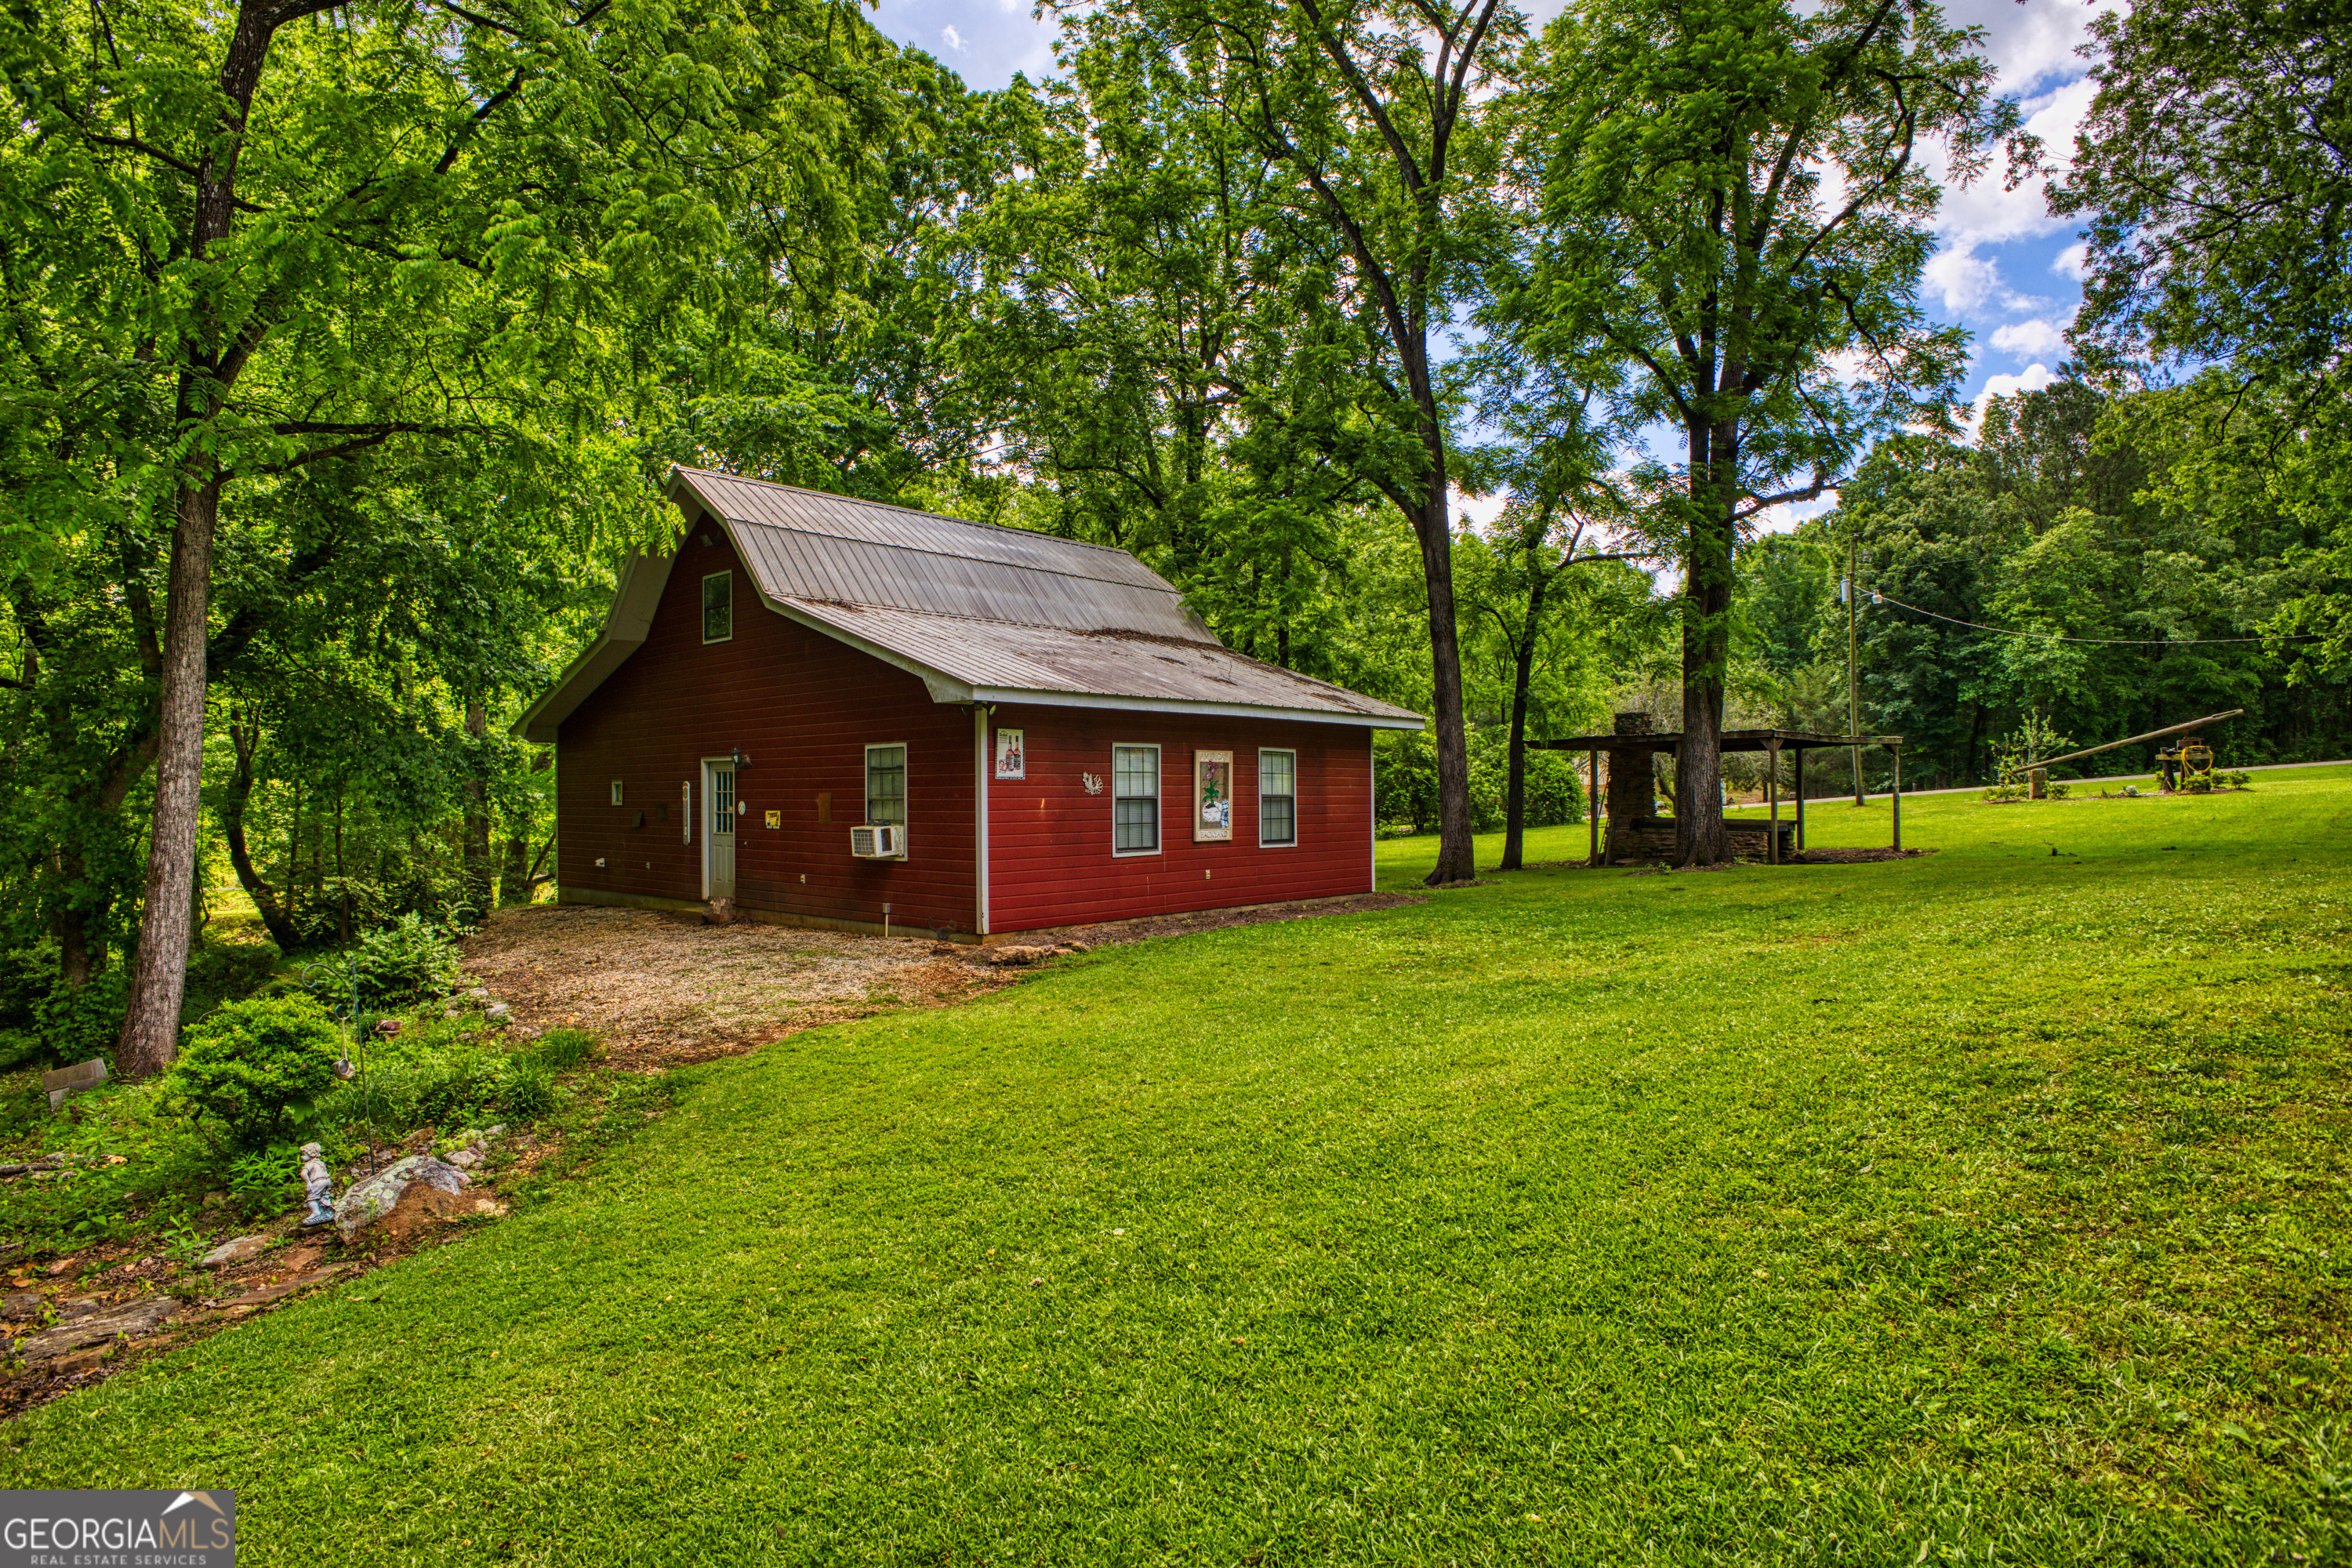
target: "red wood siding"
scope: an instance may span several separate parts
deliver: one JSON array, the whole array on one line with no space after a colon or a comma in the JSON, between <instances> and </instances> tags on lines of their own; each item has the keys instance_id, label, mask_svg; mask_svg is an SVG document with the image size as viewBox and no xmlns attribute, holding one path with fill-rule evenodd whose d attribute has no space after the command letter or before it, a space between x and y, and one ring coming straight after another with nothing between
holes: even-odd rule
<instances>
[{"instance_id":1,"label":"red wood siding","mask_svg":"<svg viewBox=\"0 0 2352 1568\"><path fill-rule=\"evenodd\" d=\"M990 929L1003 931L1369 891L1372 888L1370 731L1354 726L1061 708L1000 707L993 724L1024 729L1026 779L990 781ZM1160 853L1121 857L1113 853L1112 747L1157 743L1161 749ZM1297 752L1297 843L1286 848L1258 847L1258 752L1263 746ZM1233 837L1226 841L1194 842L1191 797L1194 750L1233 752L1235 775ZM1101 795L1087 795L1081 775L1091 773L1104 781Z\"/></svg>"},{"instance_id":2,"label":"red wood siding","mask_svg":"<svg viewBox=\"0 0 2352 1568\"><path fill-rule=\"evenodd\" d=\"M887 900L895 924L972 929L976 921L973 720L960 707L934 703L919 679L767 610L722 530L705 522L694 527L667 584L646 641L561 725L558 745L559 885L567 896L601 893L698 901L703 897L701 824L691 846L681 841L680 784L693 781L698 816L704 811L700 761L739 748L751 759L738 779L739 799L750 808L737 832L737 903L747 909L879 925ZM908 745L908 859L863 861L850 855L850 828L864 819L864 746L894 742ZM701 578L724 568L735 572L732 640L705 646L700 626ZM816 796L831 794L832 822L818 823ZM625 783L624 805L610 805L611 781ZM781 812L781 827L765 827L767 811Z\"/></svg>"}]
</instances>

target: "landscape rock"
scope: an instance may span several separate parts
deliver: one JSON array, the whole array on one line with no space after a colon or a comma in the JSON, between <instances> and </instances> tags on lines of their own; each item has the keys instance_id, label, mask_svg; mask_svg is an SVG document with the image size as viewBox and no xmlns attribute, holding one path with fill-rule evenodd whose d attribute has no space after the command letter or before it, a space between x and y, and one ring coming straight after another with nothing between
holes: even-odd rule
<instances>
[{"instance_id":1,"label":"landscape rock","mask_svg":"<svg viewBox=\"0 0 2352 1568\"><path fill-rule=\"evenodd\" d=\"M72 1319L25 1340L17 1350L26 1360L45 1360L108 1342L117 1337L135 1337L154 1331L178 1312L182 1303L170 1296L155 1295Z\"/></svg>"},{"instance_id":2,"label":"landscape rock","mask_svg":"<svg viewBox=\"0 0 2352 1568\"><path fill-rule=\"evenodd\" d=\"M235 1311L249 1310L276 1300L329 1280L352 1268L350 1264L333 1264L269 1286L260 1287L213 1303L218 1309Z\"/></svg>"},{"instance_id":3,"label":"landscape rock","mask_svg":"<svg viewBox=\"0 0 2352 1568\"><path fill-rule=\"evenodd\" d=\"M37 1317L43 1310L43 1298L38 1291L25 1290L7 1292L0 1297L0 1318L19 1321Z\"/></svg>"},{"instance_id":4,"label":"landscape rock","mask_svg":"<svg viewBox=\"0 0 2352 1568\"><path fill-rule=\"evenodd\" d=\"M346 1240L391 1213L400 1203L404 1194L414 1183L453 1195L469 1184L470 1178L460 1169L427 1155L412 1155L395 1162L383 1171L355 1184L336 1201L336 1226Z\"/></svg>"},{"instance_id":5,"label":"landscape rock","mask_svg":"<svg viewBox=\"0 0 2352 1568\"><path fill-rule=\"evenodd\" d=\"M30 1166L21 1163L12 1163L8 1164L0 1164L0 1178L9 1178L24 1175L29 1171Z\"/></svg>"},{"instance_id":6,"label":"landscape rock","mask_svg":"<svg viewBox=\"0 0 2352 1568\"><path fill-rule=\"evenodd\" d=\"M266 1234L254 1234L233 1238L211 1249L199 1261L199 1267L206 1268L218 1268L247 1261L257 1256L269 1246L273 1238Z\"/></svg>"},{"instance_id":7,"label":"landscape rock","mask_svg":"<svg viewBox=\"0 0 2352 1568\"><path fill-rule=\"evenodd\" d=\"M482 1156L477 1148L468 1147L459 1149L451 1155L448 1163L459 1168L469 1171L478 1165Z\"/></svg>"},{"instance_id":8,"label":"landscape rock","mask_svg":"<svg viewBox=\"0 0 2352 1568\"><path fill-rule=\"evenodd\" d=\"M512 1014L510 1007L505 1002L496 1002L489 1005L485 1010L485 1018L494 1026L503 1026L512 1021Z\"/></svg>"}]
</instances>

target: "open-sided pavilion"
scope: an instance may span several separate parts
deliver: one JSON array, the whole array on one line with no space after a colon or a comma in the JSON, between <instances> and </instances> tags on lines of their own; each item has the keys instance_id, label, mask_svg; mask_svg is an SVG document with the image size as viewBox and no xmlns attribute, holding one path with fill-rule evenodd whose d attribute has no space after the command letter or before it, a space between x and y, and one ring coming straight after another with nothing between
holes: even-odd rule
<instances>
[{"instance_id":1,"label":"open-sided pavilion","mask_svg":"<svg viewBox=\"0 0 2352 1568\"><path fill-rule=\"evenodd\" d=\"M1600 759L1604 751L1612 756L1608 795L1609 839L1604 855L1598 812L1587 813L1592 824L1592 865L1609 864L1633 858L1654 858L1658 835L1667 834L1665 854L1672 855L1672 822L1654 816L1654 799L1650 756L1662 752L1678 756L1684 734L1651 731L1648 714L1622 713L1612 733L1530 741L1530 749L1588 752L1591 783L1590 800L1601 800ZM1884 747L1892 761L1893 848L1901 849L1900 758L1903 737L1896 735L1847 736L1783 729L1756 729L1721 731L1718 747L1721 752L1766 752L1768 817L1763 824L1727 823L1734 838L1760 837L1757 857L1776 864L1783 858L1783 835L1780 814L1778 763L1782 752L1793 753L1794 818L1791 825L1794 850L1804 848L1804 761L1807 751L1835 747L1853 751L1858 774L1861 748Z\"/></svg>"}]
</instances>

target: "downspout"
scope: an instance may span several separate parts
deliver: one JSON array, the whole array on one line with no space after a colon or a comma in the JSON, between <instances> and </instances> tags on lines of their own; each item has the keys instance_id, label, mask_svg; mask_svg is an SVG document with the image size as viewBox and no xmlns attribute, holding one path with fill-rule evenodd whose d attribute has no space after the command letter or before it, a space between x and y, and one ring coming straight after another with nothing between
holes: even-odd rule
<instances>
[{"instance_id":1,"label":"downspout","mask_svg":"<svg viewBox=\"0 0 2352 1568\"><path fill-rule=\"evenodd\" d=\"M990 931L989 796L991 767L989 724L991 710L986 704L975 704L973 710L975 742L975 936L984 941Z\"/></svg>"}]
</instances>

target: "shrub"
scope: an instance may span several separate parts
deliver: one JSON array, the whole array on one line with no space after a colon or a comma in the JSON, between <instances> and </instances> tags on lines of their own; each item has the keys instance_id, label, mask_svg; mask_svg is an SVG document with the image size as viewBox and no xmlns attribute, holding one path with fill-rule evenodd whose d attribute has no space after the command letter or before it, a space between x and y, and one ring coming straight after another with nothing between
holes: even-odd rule
<instances>
[{"instance_id":1,"label":"shrub","mask_svg":"<svg viewBox=\"0 0 2352 1568\"><path fill-rule=\"evenodd\" d=\"M457 946L448 930L412 912L361 938L352 955L362 1005L374 1007L396 1006L446 994L457 983L459 973Z\"/></svg>"},{"instance_id":2,"label":"shrub","mask_svg":"<svg viewBox=\"0 0 2352 1568\"><path fill-rule=\"evenodd\" d=\"M268 982L280 955L275 945L265 942L232 942L200 941L191 952L187 969L186 991L181 1016L183 1024L197 1023L222 1004L249 996Z\"/></svg>"},{"instance_id":3,"label":"shrub","mask_svg":"<svg viewBox=\"0 0 2352 1568\"><path fill-rule=\"evenodd\" d=\"M596 1042L587 1032L574 1028L560 1027L546 1031L533 1046L530 1055L551 1073L564 1071L579 1066L594 1052Z\"/></svg>"},{"instance_id":4,"label":"shrub","mask_svg":"<svg viewBox=\"0 0 2352 1568\"><path fill-rule=\"evenodd\" d=\"M166 1091L176 1102L215 1122L220 1135L234 1148L257 1149L285 1137L309 1115L313 1102L336 1083L333 1068L341 1053L341 1037L332 1020L317 1002L304 995L278 995L226 1004L189 1031L189 1043L166 1077Z\"/></svg>"},{"instance_id":5,"label":"shrub","mask_svg":"<svg viewBox=\"0 0 2352 1568\"><path fill-rule=\"evenodd\" d=\"M340 1085L320 1103L320 1119L341 1126L370 1122L385 1136L395 1137L424 1125L448 1128L488 1121L531 1121L545 1116L556 1101L552 1073L545 1062L532 1054L509 1056L478 1043L479 1036L462 1036L445 1042L429 1041L388 1059L381 1058L368 1068L364 1079Z\"/></svg>"}]
</instances>

